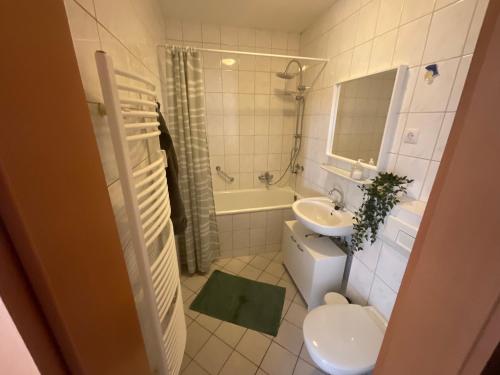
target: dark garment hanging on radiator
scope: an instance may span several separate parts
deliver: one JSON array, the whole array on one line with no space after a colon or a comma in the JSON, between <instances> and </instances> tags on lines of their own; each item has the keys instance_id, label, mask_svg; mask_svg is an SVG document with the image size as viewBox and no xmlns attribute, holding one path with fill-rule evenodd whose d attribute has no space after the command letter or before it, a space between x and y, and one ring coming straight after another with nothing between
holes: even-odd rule
<instances>
[{"instance_id":1,"label":"dark garment hanging on radiator","mask_svg":"<svg viewBox=\"0 0 500 375\"><path fill-rule=\"evenodd\" d=\"M160 124L158 129L162 132L159 136L160 147L166 152L168 166L166 169L166 175L168 187L171 209L171 218L174 230L174 234L179 234L184 233L187 225L187 219L185 213L184 204L181 197L178 182L178 164L173 142L163 117L160 111L160 105L157 101L157 111L159 114L158 120Z\"/></svg>"}]
</instances>

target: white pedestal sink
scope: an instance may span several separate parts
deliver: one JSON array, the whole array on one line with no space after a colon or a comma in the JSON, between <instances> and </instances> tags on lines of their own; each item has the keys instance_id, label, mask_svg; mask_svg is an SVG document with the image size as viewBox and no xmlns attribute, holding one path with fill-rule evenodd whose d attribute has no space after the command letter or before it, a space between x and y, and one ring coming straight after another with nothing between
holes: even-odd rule
<instances>
[{"instance_id":1,"label":"white pedestal sink","mask_svg":"<svg viewBox=\"0 0 500 375\"><path fill-rule=\"evenodd\" d=\"M333 205L329 199L325 197L302 198L293 203L292 208L297 220L310 230L316 233L327 236L346 236L352 234L353 230L353 214L348 211L335 210Z\"/></svg>"}]
</instances>

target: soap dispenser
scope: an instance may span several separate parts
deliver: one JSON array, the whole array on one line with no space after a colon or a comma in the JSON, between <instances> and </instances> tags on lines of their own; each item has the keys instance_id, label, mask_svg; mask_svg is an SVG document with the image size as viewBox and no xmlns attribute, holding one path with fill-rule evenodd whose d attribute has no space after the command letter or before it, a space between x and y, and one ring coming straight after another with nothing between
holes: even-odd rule
<instances>
[{"instance_id":1,"label":"soap dispenser","mask_svg":"<svg viewBox=\"0 0 500 375\"><path fill-rule=\"evenodd\" d=\"M364 170L362 164L363 159L358 159L356 163L353 166L351 170L351 178L355 180L360 180L363 178Z\"/></svg>"}]
</instances>

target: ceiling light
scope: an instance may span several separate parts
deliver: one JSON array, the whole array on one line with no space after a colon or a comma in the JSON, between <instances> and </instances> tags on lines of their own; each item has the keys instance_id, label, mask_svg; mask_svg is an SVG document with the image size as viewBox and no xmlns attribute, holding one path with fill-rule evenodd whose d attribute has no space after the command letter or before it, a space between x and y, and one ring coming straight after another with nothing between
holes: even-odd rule
<instances>
[{"instance_id":1,"label":"ceiling light","mask_svg":"<svg viewBox=\"0 0 500 375\"><path fill-rule=\"evenodd\" d=\"M223 64L227 66L231 66L235 64L236 62L236 60L232 58L225 58L221 60L222 64Z\"/></svg>"}]
</instances>

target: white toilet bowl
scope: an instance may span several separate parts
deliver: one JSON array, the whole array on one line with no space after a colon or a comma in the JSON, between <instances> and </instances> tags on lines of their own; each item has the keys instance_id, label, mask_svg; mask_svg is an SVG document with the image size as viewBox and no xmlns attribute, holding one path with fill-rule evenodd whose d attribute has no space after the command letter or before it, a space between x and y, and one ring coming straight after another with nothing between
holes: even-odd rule
<instances>
[{"instance_id":1,"label":"white toilet bowl","mask_svg":"<svg viewBox=\"0 0 500 375\"><path fill-rule=\"evenodd\" d=\"M311 357L318 367L329 374L340 375L346 375L365 374L373 369L377 358L386 328L386 322L373 307L363 307L359 305L347 304L330 304L317 307L309 312L304 321L303 330L306 347Z\"/></svg>"}]
</instances>

